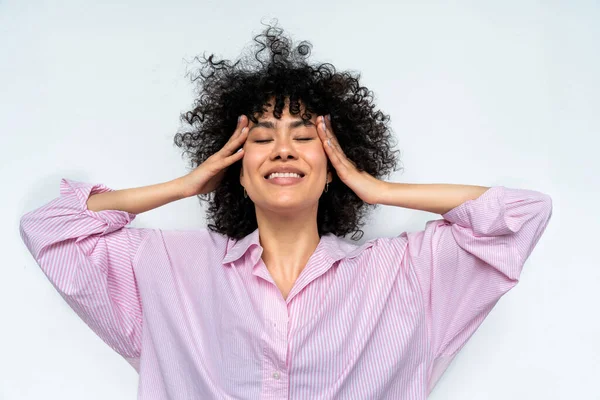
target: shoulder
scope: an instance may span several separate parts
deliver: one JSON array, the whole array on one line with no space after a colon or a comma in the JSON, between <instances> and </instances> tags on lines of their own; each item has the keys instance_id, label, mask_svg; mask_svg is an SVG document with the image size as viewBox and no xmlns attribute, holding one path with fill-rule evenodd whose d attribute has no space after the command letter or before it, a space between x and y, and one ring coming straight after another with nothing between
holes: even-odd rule
<instances>
[{"instance_id":1,"label":"shoulder","mask_svg":"<svg viewBox=\"0 0 600 400\"><path fill-rule=\"evenodd\" d=\"M151 273L165 273L165 264L179 271L187 271L191 273L212 270L215 265L220 265L227 251L228 237L205 228L183 230L177 229L148 229L144 231L144 240L134 264L138 274Z\"/></svg>"},{"instance_id":2,"label":"shoulder","mask_svg":"<svg viewBox=\"0 0 600 400\"><path fill-rule=\"evenodd\" d=\"M226 248L229 238L223 234L217 233L206 228L198 228L196 229L171 229L167 230L163 229L143 229L144 233L143 247L146 249L153 248L162 248L179 252L185 252L206 251L217 252ZM129 228L135 231L136 228Z\"/></svg>"}]
</instances>

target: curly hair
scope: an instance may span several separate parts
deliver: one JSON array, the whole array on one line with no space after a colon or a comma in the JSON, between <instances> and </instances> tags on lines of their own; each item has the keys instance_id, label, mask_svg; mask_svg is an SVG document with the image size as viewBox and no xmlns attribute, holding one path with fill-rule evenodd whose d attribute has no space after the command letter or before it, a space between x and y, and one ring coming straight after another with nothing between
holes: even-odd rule
<instances>
[{"instance_id":1,"label":"curly hair","mask_svg":"<svg viewBox=\"0 0 600 400\"><path fill-rule=\"evenodd\" d=\"M242 57L236 61L218 60L213 55L194 58L202 63L198 75L190 80L197 83L198 97L194 103L194 108L181 114L180 119L193 129L175 134L174 143L189 157L191 167L195 168L224 146L236 128L238 115L245 114L254 124L267 111L266 106L272 105L274 118L280 119L287 100L290 114L309 121L314 113L321 115L330 114L332 127L345 154L359 170L380 178L396 170L399 151L390 150L395 143L389 124L390 117L375 109L373 93L359 83L360 75L349 72L337 72L334 66L328 63L316 64L307 62L313 44L303 40L295 46L279 27L269 25L262 33L254 37L255 46L251 57ZM239 180L241 160L228 167L221 182L213 192L197 196L203 201L208 201L207 219L210 230L238 239L254 231L257 227L254 202L244 195ZM328 169L334 177L327 190L319 199L317 218L319 236L330 232L341 237L353 232L352 240L359 240L364 232L358 228L363 225L369 207L374 205L365 202L337 177L331 163L327 158ZM274 105L268 102L274 100Z\"/></svg>"}]
</instances>

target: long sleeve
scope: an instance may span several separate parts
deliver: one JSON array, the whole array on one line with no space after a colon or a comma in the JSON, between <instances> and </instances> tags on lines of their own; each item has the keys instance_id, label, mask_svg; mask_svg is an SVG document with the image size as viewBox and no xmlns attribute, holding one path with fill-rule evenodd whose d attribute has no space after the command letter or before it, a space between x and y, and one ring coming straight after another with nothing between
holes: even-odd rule
<instances>
[{"instance_id":1,"label":"long sleeve","mask_svg":"<svg viewBox=\"0 0 600 400\"><path fill-rule=\"evenodd\" d=\"M552 199L547 195L536 191L493 186L476 199L467 201L443 215L443 219L428 221L423 231L402 234L408 241L405 260L416 274L426 311L430 347L429 394L453 359L481 324L501 297L517 284L524 264L544 232L552 214Z\"/></svg>"},{"instance_id":2,"label":"long sleeve","mask_svg":"<svg viewBox=\"0 0 600 400\"><path fill-rule=\"evenodd\" d=\"M20 236L36 262L53 285L79 317L106 343L123 357L139 372L142 324L142 308L134 271L135 256L149 230L126 227L137 215L117 210L90 211L87 207L87 200L91 194L107 192L113 190L101 184L91 184L62 179L60 183L60 196L39 208L24 214L20 221Z\"/></svg>"}]
</instances>

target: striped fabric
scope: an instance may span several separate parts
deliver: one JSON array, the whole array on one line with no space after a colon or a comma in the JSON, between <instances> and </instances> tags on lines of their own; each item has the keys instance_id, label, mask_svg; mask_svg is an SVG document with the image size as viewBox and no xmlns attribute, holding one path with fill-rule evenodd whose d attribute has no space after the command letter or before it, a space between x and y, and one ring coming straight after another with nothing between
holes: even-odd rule
<instances>
[{"instance_id":1,"label":"striped fabric","mask_svg":"<svg viewBox=\"0 0 600 400\"><path fill-rule=\"evenodd\" d=\"M19 234L38 265L70 306L89 327L139 372L138 400L231 399L425 399L447 367L503 295L517 284L522 268L552 216L552 198L537 191L493 186L475 200L467 201L437 219L427 222L423 231L370 240L361 245L330 235L324 235L285 301L262 260L258 230L237 241L205 229L191 230L140 229L127 226L137 215L118 210L90 211L85 204L90 194L114 190L102 185L61 179L59 197L21 217Z\"/></svg>"}]
</instances>

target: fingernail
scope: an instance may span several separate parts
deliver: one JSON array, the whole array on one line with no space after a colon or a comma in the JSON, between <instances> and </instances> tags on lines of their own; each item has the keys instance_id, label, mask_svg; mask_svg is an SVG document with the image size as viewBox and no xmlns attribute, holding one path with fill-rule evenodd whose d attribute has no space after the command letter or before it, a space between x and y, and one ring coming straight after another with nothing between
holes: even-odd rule
<instances>
[{"instance_id":1,"label":"fingernail","mask_svg":"<svg viewBox=\"0 0 600 400\"><path fill-rule=\"evenodd\" d=\"M331 121L331 118L329 113L326 117L328 121Z\"/></svg>"},{"instance_id":2,"label":"fingernail","mask_svg":"<svg viewBox=\"0 0 600 400\"><path fill-rule=\"evenodd\" d=\"M240 122L242 117L241 114L238 118L238 125Z\"/></svg>"}]
</instances>

